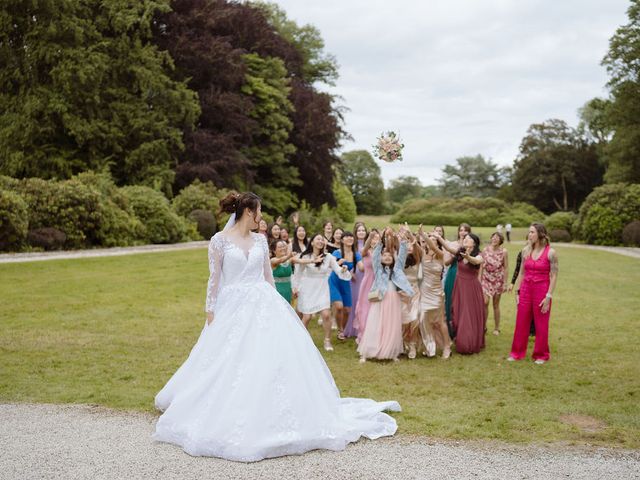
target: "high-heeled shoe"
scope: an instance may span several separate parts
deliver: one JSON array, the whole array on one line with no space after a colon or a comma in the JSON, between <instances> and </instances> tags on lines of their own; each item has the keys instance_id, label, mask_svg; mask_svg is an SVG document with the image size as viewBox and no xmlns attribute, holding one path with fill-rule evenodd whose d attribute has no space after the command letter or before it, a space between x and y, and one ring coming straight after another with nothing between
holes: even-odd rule
<instances>
[{"instance_id":1,"label":"high-heeled shoe","mask_svg":"<svg viewBox=\"0 0 640 480\"><path fill-rule=\"evenodd\" d=\"M447 346L443 348L442 358L446 360L446 359L450 358L452 352L451 350L451 346Z\"/></svg>"},{"instance_id":2,"label":"high-heeled shoe","mask_svg":"<svg viewBox=\"0 0 640 480\"><path fill-rule=\"evenodd\" d=\"M409 346L408 358L411 359L415 359L416 357L416 346L414 343L410 343Z\"/></svg>"},{"instance_id":3,"label":"high-heeled shoe","mask_svg":"<svg viewBox=\"0 0 640 480\"><path fill-rule=\"evenodd\" d=\"M334 351L334 349L331 343L331 340L329 339L325 339L324 342L324 350L327 351Z\"/></svg>"}]
</instances>

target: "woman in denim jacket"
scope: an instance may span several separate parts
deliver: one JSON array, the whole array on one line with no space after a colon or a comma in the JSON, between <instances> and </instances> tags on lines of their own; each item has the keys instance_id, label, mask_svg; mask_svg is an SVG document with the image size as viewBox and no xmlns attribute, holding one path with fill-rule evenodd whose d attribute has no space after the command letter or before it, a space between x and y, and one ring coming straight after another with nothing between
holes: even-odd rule
<instances>
[{"instance_id":1,"label":"woman in denim jacket","mask_svg":"<svg viewBox=\"0 0 640 480\"><path fill-rule=\"evenodd\" d=\"M375 277L369 296L370 301L372 301L363 335L358 347L358 351L361 357L359 362L364 362L369 358L398 360L398 356L404 351L402 331L401 302L400 294L412 297L415 293L404 272L404 268L408 247L407 230L403 227L396 238L389 227L383 233L384 242L380 242L373 251L372 260ZM394 254L396 239L400 240L397 257Z\"/></svg>"}]
</instances>

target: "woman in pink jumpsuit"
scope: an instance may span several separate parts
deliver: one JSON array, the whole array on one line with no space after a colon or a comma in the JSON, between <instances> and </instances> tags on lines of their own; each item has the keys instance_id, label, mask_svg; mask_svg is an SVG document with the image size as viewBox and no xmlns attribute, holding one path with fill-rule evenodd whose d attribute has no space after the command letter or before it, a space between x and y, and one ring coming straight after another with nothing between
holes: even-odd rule
<instances>
[{"instance_id":1,"label":"woman in pink jumpsuit","mask_svg":"<svg viewBox=\"0 0 640 480\"><path fill-rule=\"evenodd\" d=\"M550 357L548 338L549 324L552 295L556 285L558 270L558 260L557 253L550 246L546 229L543 224L535 223L530 226L528 237L528 244L523 251L523 268L518 279L519 285L516 289L518 297L516 324L509 361L519 360L526 357L531 320L535 323L536 335L533 354L532 356L536 364L544 364Z\"/></svg>"}]
</instances>

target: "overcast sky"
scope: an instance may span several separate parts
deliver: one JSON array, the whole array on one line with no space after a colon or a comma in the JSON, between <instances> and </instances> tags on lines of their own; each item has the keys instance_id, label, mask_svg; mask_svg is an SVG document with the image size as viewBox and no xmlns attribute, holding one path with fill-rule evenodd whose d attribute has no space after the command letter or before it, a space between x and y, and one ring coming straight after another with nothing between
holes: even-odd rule
<instances>
[{"instance_id":1,"label":"overcast sky","mask_svg":"<svg viewBox=\"0 0 640 480\"><path fill-rule=\"evenodd\" d=\"M346 128L355 141L345 143L343 150L370 149L376 138L383 130L398 130L406 145L402 162L381 165L385 183L401 175L415 175L426 185L435 184L443 166L461 156L481 154L501 165L510 165L516 156L519 144L529 125L551 118L563 119L573 126L577 125L577 109L594 96L606 96L606 71L600 64L615 29L627 21L628 0L386 0L276 0L298 24L311 23L320 29L327 51L338 58L340 76L336 88L330 91L343 97L343 104L351 110L346 115Z\"/></svg>"}]
</instances>

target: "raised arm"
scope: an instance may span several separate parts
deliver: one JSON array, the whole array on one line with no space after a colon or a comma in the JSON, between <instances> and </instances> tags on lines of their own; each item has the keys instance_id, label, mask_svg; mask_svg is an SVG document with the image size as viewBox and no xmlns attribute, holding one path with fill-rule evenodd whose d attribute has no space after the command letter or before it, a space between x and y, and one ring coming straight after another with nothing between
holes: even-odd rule
<instances>
[{"instance_id":1,"label":"raised arm","mask_svg":"<svg viewBox=\"0 0 640 480\"><path fill-rule=\"evenodd\" d=\"M423 235L422 237L426 242L430 250L434 252L436 257L439 258L443 257L444 253L440 248L438 242L433 240L432 236L428 235Z\"/></svg>"},{"instance_id":2,"label":"raised arm","mask_svg":"<svg viewBox=\"0 0 640 480\"><path fill-rule=\"evenodd\" d=\"M408 253L408 243L405 239L401 239L398 253L395 264L397 268L399 266L404 271L404 267Z\"/></svg>"},{"instance_id":3,"label":"raised arm","mask_svg":"<svg viewBox=\"0 0 640 480\"><path fill-rule=\"evenodd\" d=\"M381 261L382 243L383 242L379 242L374 249L372 255L372 263L373 269L376 274L382 269Z\"/></svg>"},{"instance_id":4,"label":"raised arm","mask_svg":"<svg viewBox=\"0 0 640 480\"><path fill-rule=\"evenodd\" d=\"M302 278L303 278L304 272L307 267L307 262L303 263L296 263L296 264L292 278L292 289L297 292L299 290Z\"/></svg>"},{"instance_id":5,"label":"raised arm","mask_svg":"<svg viewBox=\"0 0 640 480\"><path fill-rule=\"evenodd\" d=\"M327 255L329 266L338 277L343 280L351 280L352 276L351 272L344 266L339 265L337 260L335 256L331 255Z\"/></svg>"},{"instance_id":6,"label":"raised arm","mask_svg":"<svg viewBox=\"0 0 640 480\"><path fill-rule=\"evenodd\" d=\"M213 316L217 299L222 269L222 264L224 252L222 240L219 235L217 235L211 238L208 249L208 255L209 269L210 273L207 286L205 310L207 314L207 323L210 324L213 320Z\"/></svg>"}]
</instances>

